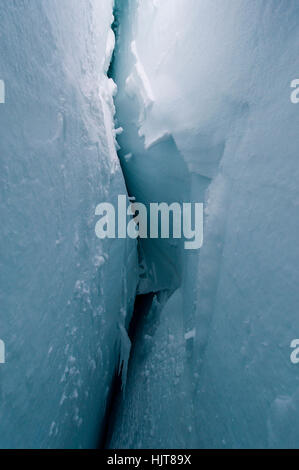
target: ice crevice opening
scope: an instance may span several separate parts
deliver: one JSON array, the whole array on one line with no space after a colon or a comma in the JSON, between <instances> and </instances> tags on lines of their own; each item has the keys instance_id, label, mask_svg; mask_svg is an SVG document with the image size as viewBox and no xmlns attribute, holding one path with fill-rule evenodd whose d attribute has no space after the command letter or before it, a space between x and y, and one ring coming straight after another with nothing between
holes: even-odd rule
<instances>
[{"instance_id":1,"label":"ice crevice opening","mask_svg":"<svg viewBox=\"0 0 299 470\"><path fill-rule=\"evenodd\" d=\"M156 179L159 175L159 162L161 150L153 148L151 152L155 159L155 163L149 161L146 166L146 146L144 140L140 135L140 124L148 109L152 106L154 99L150 84L138 56L136 45L132 39L127 52L127 41L122 42L124 33L123 28L129 28L130 17L128 9L132 8L135 3L115 1L114 6L114 22L108 37L105 68L107 72L108 95L113 97L114 103L108 103L113 112L114 122L113 128L114 142L110 143L114 145L119 157L129 197L133 197L146 205L154 201L160 202L169 200L169 196L165 191L165 197L159 193L155 195ZM116 423L116 416L125 399L126 381L132 358L140 346L137 339L147 333L147 339L153 334L158 325L160 312L168 299L180 284L182 266L179 260L182 253L182 246L178 247L176 242L169 246L167 241L159 241L145 240L145 247L138 238L139 280L137 289L134 309L128 329L128 333L123 327L120 336L120 350L119 367L116 371L107 402L107 408L99 445L104 448L110 446ZM177 152L172 136L166 136L161 139L162 143L162 152ZM125 76L126 71L119 73L118 65L123 66L125 58L127 68L132 66L132 71ZM152 181L146 177L147 170L151 167L155 168ZM167 272L161 276L159 262L162 258ZM145 328L144 321L149 314L150 324ZM162 168L162 178L166 177L164 168ZM168 247L173 252L167 255ZM159 183L163 187L163 178Z\"/></svg>"},{"instance_id":2,"label":"ice crevice opening","mask_svg":"<svg viewBox=\"0 0 299 470\"><path fill-rule=\"evenodd\" d=\"M115 112L115 129L122 129L116 135L118 155L129 195L146 206L153 202L203 202L209 199L210 188L214 195L211 206L212 214L206 228L207 233L211 232L203 254L203 262L211 266L199 275L199 252L184 250L183 239L138 239L139 279L133 316L128 332L132 346L128 363L122 371L123 380L115 379L105 433L105 447L192 447L197 445L195 403L199 376L205 352L214 304L212 300L217 289L225 230L227 183L219 171L220 163L226 148L224 136L214 136L214 130L201 134L180 116L172 117L172 102L183 98L183 103L178 103L179 109L191 113L187 121L194 119L193 107L189 102L188 92L182 82L183 92L176 89L167 65L167 54L160 52L160 57L152 57L146 34L160 38L156 23L166 36L167 50L172 50L171 60L176 61L177 39L173 37L171 20L163 24L167 10L159 2L130 0L126 2L115 0L113 28L116 40L108 75L116 84L117 92L114 97ZM187 46L190 39L183 23L178 24L186 36ZM172 432L167 424L167 416L172 412ZM176 13L180 21L183 4ZM243 103L235 109L242 114ZM139 418L132 423L132 412ZM202 285L199 299L198 283ZM157 399L160 406L154 407Z\"/></svg>"},{"instance_id":3,"label":"ice crevice opening","mask_svg":"<svg viewBox=\"0 0 299 470\"><path fill-rule=\"evenodd\" d=\"M165 338L161 339L163 354L171 353L172 357L165 357L164 362L170 360L170 374L175 386L180 381L179 396L187 393L182 381L190 381L190 370L185 363L187 356L191 364L192 349L196 331L193 315L195 307L194 292L198 257L192 252L184 252L182 239L159 239L138 239L139 279L134 310L128 331L130 344L129 351L125 348L127 358L121 352L120 363L121 375L116 375L111 391L103 440L101 444L105 447L123 445L115 442L115 436L120 432L120 417L125 415L124 409L131 410L130 397L138 369L143 377L149 375L148 362L154 354L154 361L161 362L155 343L159 340L159 330L163 313L162 323L172 321L173 334L169 333L170 342L164 351ZM113 81L117 90L114 96L115 113L116 143L117 150L129 196L147 206L152 202L164 202L168 203L192 201L196 193L203 196L211 180L210 175L193 175L178 147L173 135L167 129L155 131L152 138L148 138L144 135L143 126L148 115L155 106L155 95L134 38L135 32L135 15L141 7L139 2L116 0L114 7L114 22L112 26L115 38L115 45L108 72L109 80ZM185 412L185 428L190 430L193 423L191 408ZM171 319L172 309L176 309L175 320ZM129 389L126 390L127 374L129 379ZM188 311L183 317L182 313L184 307ZM142 400L138 406L142 406Z\"/></svg>"}]
</instances>

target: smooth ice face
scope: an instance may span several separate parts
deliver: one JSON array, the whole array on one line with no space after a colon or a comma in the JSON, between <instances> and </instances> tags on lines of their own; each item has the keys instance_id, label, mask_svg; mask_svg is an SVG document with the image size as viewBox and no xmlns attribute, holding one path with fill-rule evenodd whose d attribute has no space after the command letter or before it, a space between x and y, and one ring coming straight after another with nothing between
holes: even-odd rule
<instances>
[{"instance_id":1,"label":"smooth ice face","mask_svg":"<svg viewBox=\"0 0 299 470\"><path fill-rule=\"evenodd\" d=\"M110 27L112 20L112 0L88 1L57 0L32 2L14 2L2 0L0 4L0 78L5 82L6 100L0 107L1 176L1 194L0 211L2 224L0 234L1 258L1 306L0 337L5 343L5 363L0 366L1 393L0 412L0 447L19 448L66 448L93 447L98 445L112 377L118 365L118 350L125 361L128 355L127 339L124 333L134 300L137 278L137 250L135 242L127 240L99 241L95 234L95 208L101 201L117 201L117 195L126 191L115 148L113 94L116 88L106 75L114 45Z\"/></svg>"},{"instance_id":2,"label":"smooth ice face","mask_svg":"<svg viewBox=\"0 0 299 470\"><path fill-rule=\"evenodd\" d=\"M265 447L294 446L294 439L283 435L289 425L295 433L299 425L293 417L299 413L297 394L297 370L290 360L290 343L299 333L297 285L299 253L297 238L299 227L297 212L298 198L298 109L291 99L291 82L298 77L299 60L296 51L299 45L298 21L299 9L297 2L217 0L159 0L129 1L127 13L119 7L124 18L122 33L127 28L126 36L119 42L124 63L114 65L121 93L116 100L121 124L124 130L119 143L132 157L124 167L125 174L134 177L133 187L150 189L146 176L179 193L189 176L192 200L205 200L206 212L204 243L201 253L183 260L184 274L175 300L161 308L161 322L152 314L154 329L145 318L139 335L148 339L146 344L140 343L133 359L127 386L127 398L121 405L111 446L146 447ZM163 167L177 172L177 162L183 162L187 169L179 183L167 177ZM148 153L171 137L175 151L169 149L154 160ZM126 125L121 113L131 106L133 110ZM137 135L145 140L136 150ZM163 397L164 406L156 406L158 397ZM170 382L177 393L168 394ZM180 409L180 415L173 414L171 409ZM152 189L156 195L158 185L154 184ZM177 348L171 343L176 338Z\"/></svg>"}]
</instances>

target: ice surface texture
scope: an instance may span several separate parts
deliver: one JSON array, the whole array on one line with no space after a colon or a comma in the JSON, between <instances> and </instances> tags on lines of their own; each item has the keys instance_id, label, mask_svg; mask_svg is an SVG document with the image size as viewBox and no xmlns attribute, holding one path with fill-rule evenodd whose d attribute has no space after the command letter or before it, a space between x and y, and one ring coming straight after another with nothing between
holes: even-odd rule
<instances>
[{"instance_id":1,"label":"ice surface texture","mask_svg":"<svg viewBox=\"0 0 299 470\"><path fill-rule=\"evenodd\" d=\"M298 185L299 109L290 100L290 82L298 76L299 64L299 6L297 1L221 0L132 0L118 3L121 23L117 48L125 66L116 63L114 71L119 90L116 104L119 123L124 129L120 141L124 154L132 153L132 157L123 163L124 171L135 190L142 194L153 180L150 197L160 199L162 191L179 200L190 177L191 199L200 201L204 198L206 206L204 245L200 253L183 257L181 286L157 317L155 305L140 326L139 347L135 347L130 367L125 399L119 406L111 447L203 447L228 448L296 446L294 435L298 434L298 371L290 361L290 341L298 337L299 325L298 309L299 301L298 281L299 251ZM169 270L162 268L163 254L155 263L158 268L156 288L166 288L164 279L171 280ZM180 165L185 165L189 171L180 173L180 183L174 178ZM160 148L160 144L172 141L172 147ZM152 148L159 152L159 158L151 157ZM124 117L131 104L131 113L126 123Z\"/></svg>"},{"instance_id":2,"label":"ice surface texture","mask_svg":"<svg viewBox=\"0 0 299 470\"><path fill-rule=\"evenodd\" d=\"M122 240L102 242L95 237L95 206L103 201L114 201L118 194L126 194L126 189L116 154L113 129L113 84L106 75L114 45L111 29L113 5L111 0L89 0L83 1L61 0L18 1L2 0L0 4L0 77L6 84L6 104L0 106L1 196L0 206L1 286L0 294L1 304L0 337L6 342L6 364L0 367L0 447L60 447L93 447L98 445L112 376L118 365L120 343L125 340L122 329L128 322L135 294L137 270L137 250L134 242Z\"/></svg>"}]
</instances>

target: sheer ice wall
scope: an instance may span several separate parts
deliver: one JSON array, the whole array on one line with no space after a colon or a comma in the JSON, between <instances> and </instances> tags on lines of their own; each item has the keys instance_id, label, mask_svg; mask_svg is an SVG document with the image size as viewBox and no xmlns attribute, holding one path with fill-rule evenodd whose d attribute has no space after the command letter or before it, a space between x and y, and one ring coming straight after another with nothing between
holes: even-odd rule
<instances>
[{"instance_id":1,"label":"sheer ice wall","mask_svg":"<svg viewBox=\"0 0 299 470\"><path fill-rule=\"evenodd\" d=\"M154 200L169 192L180 200L187 184L191 184L191 198L200 201L205 198L206 213L204 246L200 253L186 256L183 262L181 286L165 305L165 298L157 296L152 308L141 324L131 363L125 399L119 404L111 447L217 447L296 447L299 422L299 386L297 369L290 361L290 341L298 336L298 273L299 259L298 236L298 185L299 109L290 102L290 82L298 76L299 62L299 6L296 0L283 1L277 0L131 0L124 2L118 4L120 23L117 49L124 67L117 60L113 72L120 90L116 100L119 123L125 130L120 139L122 164L130 182L134 174L133 190L143 195L144 186ZM155 265L159 267L156 289L165 289L164 279L171 279L158 258ZM189 170L180 173L181 183L174 179L180 164ZM159 150L159 158L154 157L151 164L151 149ZM165 141L173 145L162 148Z\"/></svg>"},{"instance_id":2,"label":"sheer ice wall","mask_svg":"<svg viewBox=\"0 0 299 470\"><path fill-rule=\"evenodd\" d=\"M1 196L0 206L1 220L0 242L1 250L1 305L0 336L6 344L6 364L0 367L0 447L92 447L98 444L111 380L116 366L126 313L130 311L135 296L137 256L135 243L122 240L101 243L95 236L95 207L102 201L112 201L126 190L114 146L112 86L106 75L114 45L111 31L113 0L31 0L21 1L1 0L0 5L0 77L6 84L6 103L0 105Z\"/></svg>"}]
</instances>

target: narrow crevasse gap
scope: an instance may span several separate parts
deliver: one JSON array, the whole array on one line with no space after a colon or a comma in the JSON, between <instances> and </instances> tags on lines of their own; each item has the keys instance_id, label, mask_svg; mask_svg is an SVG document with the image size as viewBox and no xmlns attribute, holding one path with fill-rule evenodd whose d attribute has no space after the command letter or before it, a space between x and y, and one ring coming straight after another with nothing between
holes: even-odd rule
<instances>
[{"instance_id":1,"label":"narrow crevasse gap","mask_svg":"<svg viewBox=\"0 0 299 470\"><path fill-rule=\"evenodd\" d=\"M183 317L184 299L181 288L184 283L186 290L184 294L192 296L193 285L196 278L196 264L194 254L184 251L183 240L171 239L138 239L139 271L139 281L133 316L129 329L129 335L132 345L128 367L127 390L123 390L123 385L120 379L116 377L111 393L102 445L106 447L186 447L184 436L190 434L190 428L193 423L191 408L187 410L181 405L185 400L189 371L185 368L186 356L192 354L194 324L188 314ZM117 93L114 99L116 110L115 125L117 129L118 153L129 196L148 207L151 202L181 203L192 200L192 182L189 170L171 134L166 133L147 149L144 138L140 134L140 122L152 105L154 98L138 55L134 53L134 23L137 4L135 0L127 2L116 0L115 4L113 29L116 37L116 45L108 73L117 86ZM165 421L156 437L155 423L149 424L158 415L166 400L169 404L169 410L164 409L162 415L169 412L174 416L177 412L176 426L170 432ZM155 412L143 414L144 400L142 391L138 390L140 383L150 392L150 387L157 395L157 399L160 403ZM127 414L135 411L140 421L136 426L140 432L140 436L136 437L134 432L124 428ZM151 356L154 364L158 363L157 373L150 384ZM170 380L169 397L165 397L164 389L165 379L168 375ZM153 445L142 437L142 433L152 435ZM204 178L203 193L209 180ZM177 396L173 396L172 387L177 388ZM183 334L188 331L188 342ZM163 335L166 329L168 336Z\"/></svg>"},{"instance_id":2,"label":"narrow crevasse gap","mask_svg":"<svg viewBox=\"0 0 299 470\"><path fill-rule=\"evenodd\" d=\"M123 383L121 375L116 372L111 387L109 399L107 404L106 415L103 425L99 447L103 449L108 448L115 430L115 426L117 422L117 415L120 403L124 397ZM154 294L147 294L145 295L141 295L136 297L135 305L128 333L131 343L130 357L128 364L128 372L130 369L130 363L136 347L136 339L140 331L140 321L143 316L147 315L153 302Z\"/></svg>"},{"instance_id":3,"label":"narrow crevasse gap","mask_svg":"<svg viewBox=\"0 0 299 470\"><path fill-rule=\"evenodd\" d=\"M117 413L125 397L125 386L126 378L123 373L123 367L130 369L130 363L140 348L139 339L146 332L153 335L158 326L160 312L167 301L180 284L182 276L182 244L175 240L138 240L139 276L139 284L137 289L134 309L128 329L128 335L131 342L130 356L128 364L121 364L116 372L110 389L105 418L98 447L103 448L109 447L115 429ZM136 119L138 111L135 100L123 95L124 91L125 68L119 76L119 68L123 67L126 60L128 60L127 65L131 66L133 56L129 59L122 46L124 28L128 32L128 22L132 19L129 14L130 2L122 2L116 1L114 9L114 20L112 27L115 37L116 43L107 74L109 79L112 79L117 86L118 91L114 99L116 108L115 121L116 134L123 134L117 136L117 149L129 197L133 197L148 206L150 202L159 202L170 201L167 192L163 190L163 178L160 182L161 192L155 191L156 179L159 175L159 170L157 166L161 165L160 155L169 151L177 154L178 162L186 174L186 169L181 163L175 144L171 137L148 154L156 160L146 164L147 153L144 148L144 143L138 134L138 123ZM154 179L144 184L147 172L152 166L156 169L153 173ZM160 276L161 267L157 266L161 258L165 258L162 263L164 274ZM133 160L133 154L138 150L133 166L129 165L129 160ZM123 106L123 100L126 100L125 113ZM167 254L167 248L174 253ZM173 202L178 200L172 195ZM142 158L142 162L138 162L138 158ZM120 354L119 363L122 359Z\"/></svg>"},{"instance_id":4,"label":"narrow crevasse gap","mask_svg":"<svg viewBox=\"0 0 299 470\"><path fill-rule=\"evenodd\" d=\"M208 244L208 256L213 260L207 276L203 274L201 281L203 288L202 303L198 302L198 275L199 251L184 250L183 240L166 239L141 239L138 244L139 258L139 281L130 336L132 343L126 390L121 393L120 389L115 393L109 419L106 446L113 448L190 448L198 446L198 442L195 404L199 375L194 372L199 371L206 344L213 306L209 301L217 287L219 259L222 252L222 245L216 233L216 239L211 237L212 247ZM109 72L117 86L117 93L115 97L117 138L119 145L118 153L129 195L148 207L151 202L205 202L208 192L219 171L219 165L225 150L225 140L222 136L215 138L213 133L202 136L192 124L192 118L185 123L180 116L170 117L173 103L184 113L190 113L190 97L186 97L184 75L186 71L172 73L167 67L168 52L173 60L179 46L172 32L173 24L162 4L148 0L141 4L136 0L115 0L115 28L116 45ZM162 43L167 53L161 52L162 58L158 59L147 44L147 35L157 42L154 47L159 47L159 32L163 31ZM181 6L177 5L176 14L180 20L178 34L186 34L184 15L180 19ZM200 311L204 312L200 323L203 327L200 335L196 317ZM220 238L225 225L220 221ZM184 47L189 47L189 38L187 38ZM222 190L219 181L214 184ZM213 250L214 244L220 248Z\"/></svg>"},{"instance_id":5,"label":"narrow crevasse gap","mask_svg":"<svg viewBox=\"0 0 299 470\"><path fill-rule=\"evenodd\" d=\"M208 303L208 314L203 317L206 327L200 337L203 345L200 357L195 360L194 350L197 332L196 323L196 311L203 306L197 304L198 271L199 251L184 250L183 239L138 239L139 278L134 311L128 332L132 344L129 361L122 373L123 380L116 376L111 390L102 442L102 447L123 448L190 448L198 446L194 405L198 375L193 372L199 369L198 361L203 357L212 308ZM165 202L169 204L176 202L204 202L213 177L216 173L226 144L222 141L216 145L205 138L201 139L195 136L195 147L191 156L182 155L176 141L185 142L194 139L192 127L175 139L171 132L163 128L156 130L157 136L149 145L141 130L155 105L155 96L142 61L145 57L139 56L135 41L136 29L136 14L140 14L141 6L137 0L116 0L113 27L116 43L108 74L118 87L114 100L116 112L115 119L118 153L129 196L148 207L151 202ZM217 287L218 259L216 259L209 278L201 282L208 290L208 296L213 298L213 292ZM197 144L203 156L203 162L199 162L199 169L195 164L194 154ZM223 246L216 241L219 246L220 257ZM207 156L213 163L206 161Z\"/></svg>"},{"instance_id":6,"label":"narrow crevasse gap","mask_svg":"<svg viewBox=\"0 0 299 470\"><path fill-rule=\"evenodd\" d=\"M148 106L149 97L145 96L143 91L146 78L141 76L135 77L137 81L143 79L143 83L137 83L132 93L128 89L128 84L130 80L134 81L131 71L137 68L136 60L130 46L133 41L133 31L135 2L115 2L115 21L114 26L116 38L116 46L109 73L117 85L117 93L115 97L116 115L116 127L121 130L117 138L120 147L118 153L129 195L148 207L151 202L181 202L189 199L190 187L190 179L188 170L181 156L171 135L167 136L160 142L148 149L145 148L144 138L139 135L141 109ZM138 290L138 294L168 290L172 291L180 285L182 280L183 258L183 244L181 240L149 239L139 240L140 279ZM171 166L164 156L171 155Z\"/></svg>"}]
</instances>

